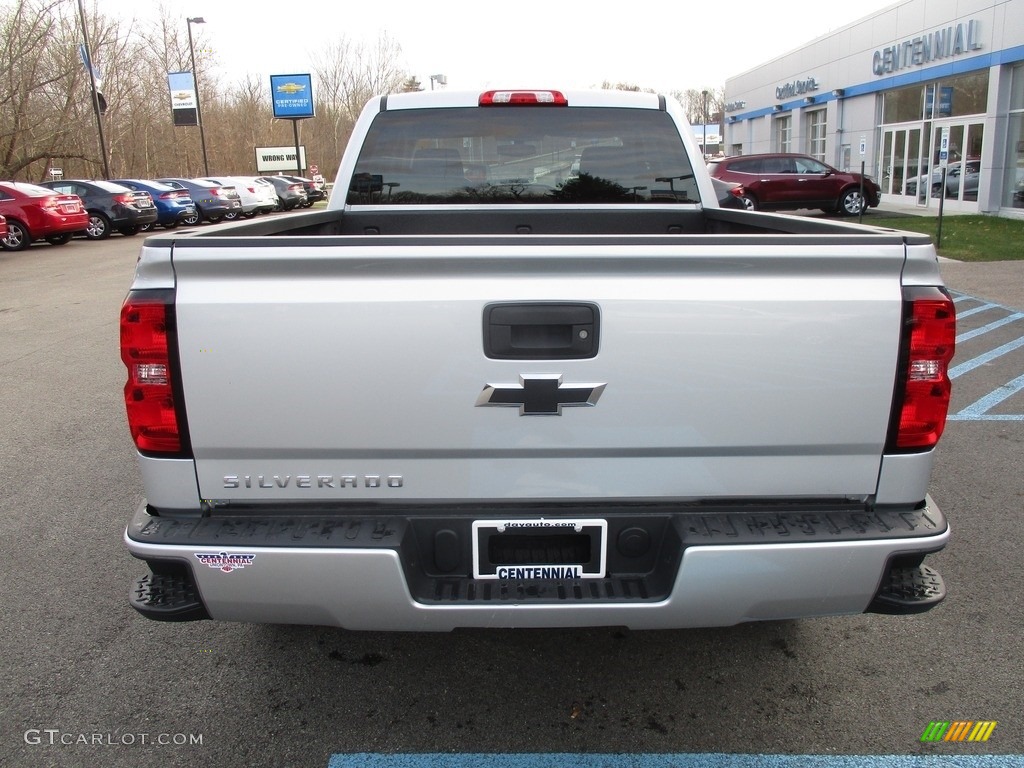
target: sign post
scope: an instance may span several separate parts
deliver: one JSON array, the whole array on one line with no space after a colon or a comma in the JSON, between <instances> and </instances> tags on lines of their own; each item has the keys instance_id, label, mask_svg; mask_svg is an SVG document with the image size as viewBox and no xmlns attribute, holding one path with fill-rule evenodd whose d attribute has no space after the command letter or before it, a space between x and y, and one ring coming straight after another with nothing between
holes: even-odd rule
<instances>
[{"instance_id":1,"label":"sign post","mask_svg":"<svg viewBox=\"0 0 1024 768\"><path fill-rule=\"evenodd\" d=\"M866 136L862 135L860 139L859 147L861 159L860 186L859 188L861 204L858 219L858 223L862 223L863 215L866 205L864 198L864 177L866 170Z\"/></svg>"},{"instance_id":2,"label":"sign post","mask_svg":"<svg viewBox=\"0 0 1024 768\"><path fill-rule=\"evenodd\" d=\"M292 74L290 75L271 75L271 91L273 102L273 116L278 119L291 119L293 124L297 176L302 176L298 120L315 117L311 83L311 76L307 74Z\"/></svg>"},{"instance_id":3,"label":"sign post","mask_svg":"<svg viewBox=\"0 0 1024 768\"><path fill-rule=\"evenodd\" d=\"M941 134L939 152L939 158L940 166L939 207L936 242L936 248L941 247L941 241L944 201L946 194L946 176L948 164L949 151L950 127L942 127Z\"/></svg>"}]
</instances>

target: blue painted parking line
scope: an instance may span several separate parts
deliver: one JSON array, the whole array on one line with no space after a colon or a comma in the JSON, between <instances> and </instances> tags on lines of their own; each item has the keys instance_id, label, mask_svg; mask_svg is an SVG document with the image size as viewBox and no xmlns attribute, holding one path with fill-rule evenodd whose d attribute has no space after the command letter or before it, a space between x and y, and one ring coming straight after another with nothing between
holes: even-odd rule
<instances>
[{"instance_id":1,"label":"blue painted parking line","mask_svg":"<svg viewBox=\"0 0 1024 768\"><path fill-rule=\"evenodd\" d=\"M1011 768L1024 766L1024 755L889 755L865 756L734 754L721 753L643 754L592 754L558 753L534 754L448 753L394 754L357 753L332 755L327 768Z\"/></svg>"},{"instance_id":2,"label":"blue painted parking line","mask_svg":"<svg viewBox=\"0 0 1024 768\"><path fill-rule=\"evenodd\" d=\"M1005 309L998 304L986 303L963 311L957 310L956 315L958 320L993 309Z\"/></svg>"},{"instance_id":3,"label":"blue painted parking line","mask_svg":"<svg viewBox=\"0 0 1024 768\"><path fill-rule=\"evenodd\" d=\"M1015 340L1002 345L969 360L955 366L949 370L950 379L954 379L1002 356L1023 346L1024 346L1024 336Z\"/></svg>"},{"instance_id":4,"label":"blue painted parking line","mask_svg":"<svg viewBox=\"0 0 1024 768\"><path fill-rule=\"evenodd\" d=\"M1017 312L1001 319L959 335L955 338L958 344L998 329L1024 318L1024 313Z\"/></svg>"},{"instance_id":5,"label":"blue painted parking line","mask_svg":"<svg viewBox=\"0 0 1024 768\"><path fill-rule=\"evenodd\" d=\"M949 420L976 420L1024 421L1024 415L988 414L987 411L1024 389L1024 374L1000 388L990 393L956 414L949 416Z\"/></svg>"},{"instance_id":6,"label":"blue painted parking line","mask_svg":"<svg viewBox=\"0 0 1024 768\"><path fill-rule=\"evenodd\" d=\"M1021 376L989 393L961 410L948 416L948 421L1024 421L1024 414L994 414L988 412L1024 389L1024 376ZM978 305L965 310L957 310L958 320L993 310L1002 310L1010 314L985 325L960 334L955 338L958 345L1024 319L1024 312L963 294L954 294L954 303L977 301ZM950 380L954 380L1002 357L1024 347L1024 337L1020 337L984 352L949 369Z\"/></svg>"}]
</instances>

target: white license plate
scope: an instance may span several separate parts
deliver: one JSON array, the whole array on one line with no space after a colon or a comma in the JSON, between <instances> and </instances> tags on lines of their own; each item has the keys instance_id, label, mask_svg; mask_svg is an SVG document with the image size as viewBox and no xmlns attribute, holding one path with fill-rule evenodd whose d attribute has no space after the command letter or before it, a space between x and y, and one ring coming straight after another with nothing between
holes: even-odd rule
<instances>
[{"instance_id":1,"label":"white license plate","mask_svg":"<svg viewBox=\"0 0 1024 768\"><path fill-rule=\"evenodd\" d=\"M472 525L473 565L475 579L489 579L513 581L536 580L565 580L595 578L604 578L606 570L607 544L607 521L602 519L575 519L535 518L531 519L503 519L474 521Z\"/></svg>"}]
</instances>

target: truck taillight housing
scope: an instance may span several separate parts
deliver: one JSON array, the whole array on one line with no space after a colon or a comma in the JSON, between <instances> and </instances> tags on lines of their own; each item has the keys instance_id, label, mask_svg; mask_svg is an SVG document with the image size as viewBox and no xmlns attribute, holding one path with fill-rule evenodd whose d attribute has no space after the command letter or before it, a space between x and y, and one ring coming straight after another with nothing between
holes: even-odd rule
<instances>
[{"instance_id":1,"label":"truck taillight housing","mask_svg":"<svg viewBox=\"0 0 1024 768\"><path fill-rule=\"evenodd\" d=\"M519 106L568 106L568 100L560 91L546 90L490 90L479 95L478 106L514 105Z\"/></svg>"},{"instance_id":2,"label":"truck taillight housing","mask_svg":"<svg viewBox=\"0 0 1024 768\"><path fill-rule=\"evenodd\" d=\"M122 306L120 324L121 357L127 368L128 376L124 392L129 428L138 450L144 454L183 457L189 452L176 354L173 291L132 291Z\"/></svg>"},{"instance_id":3,"label":"truck taillight housing","mask_svg":"<svg viewBox=\"0 0 1024 768\"><path fill-rule=\"evenodd\" d=\"M948 373L948 366L954 354L956 329L954 304L948 294L938 287L915 287L904 290L904 312L900 361L887 449L888 454L927 451L936 445L944 429L951 396L951 383Z\"/></svg>"}]
</instances>

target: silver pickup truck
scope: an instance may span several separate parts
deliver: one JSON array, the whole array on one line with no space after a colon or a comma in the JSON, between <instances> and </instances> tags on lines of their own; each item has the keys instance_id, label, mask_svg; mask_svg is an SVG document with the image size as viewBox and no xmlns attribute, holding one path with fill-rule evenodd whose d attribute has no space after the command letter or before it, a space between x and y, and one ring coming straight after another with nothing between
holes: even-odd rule
<instances>
[{"instance_id":1,"label":"silver pickup truck","mask_svg":"<svg viewBox=\"0 0 1024 768\"><path fill-rule=\"evenodd\" d=\"M920 612L943 600L943 579L922 561L947 543L950 528L926 489L949 401L956 318L928 238L846 223L722 209L679 104L651 93L491 91L400 94L373 99L356 124L327 210L147 238L120 319L127 413L147 493L124 532L127 549L149 567L130 592L130 603L147 618L315 624L380 630L623 625L635 628L674 628L841 614Z\"/></svg>"}]
</instances>

